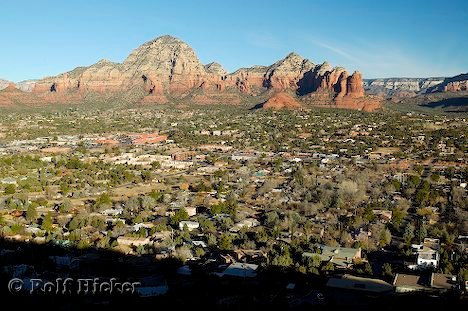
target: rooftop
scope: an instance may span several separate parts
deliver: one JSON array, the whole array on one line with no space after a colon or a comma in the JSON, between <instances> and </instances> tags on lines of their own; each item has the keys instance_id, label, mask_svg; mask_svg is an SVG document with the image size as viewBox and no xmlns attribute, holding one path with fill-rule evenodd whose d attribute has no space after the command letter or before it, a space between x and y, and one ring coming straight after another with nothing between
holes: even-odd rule
<instances>
[{"instance_id":1,"label":"rooftop","mask_svg":"<svg viewBox=\"0 0 468 311\"><path fill-rule=\"evenodd\" d=\"M452 275L446 274L434 273L433 272L431 282L432 280L432 287L438 289L443 289L448 290L453 288L456 284L456 277Z\"/></svg>"},{"instance_id":2,"label":"rooftop","mask_svg":"<svg viewBox=\"0 0 468 311\"><path fill-rule=\"evenodd\" d=\"M341 278L337 278L333 277L329 279L326 285L328 287L344 289L349 289L353 290L366 291L377 293L382 293L389 292L393 291L393 286L390 284L382 280L355 276L344 274Z\"/></svg>"},{"instance_id":3,"label":"rooftop","mask_svg":"<svg viewBox=\"0 0 468 311\"><path fill-rule=\"evenodd\" d=\"M425 286L429 284L429 278L426 276L417 275L401 274L396 274L393 284L394 286L399 287L411 287L417 289L421 289L421 290L425 288Z\"/></svg>"},{"instance_id":4,"label":"rooftop","mask_svg":"<svg viewBox=\"0 0 468 311\"><path fill-rule=\"evenodd\" d=\"M256 270L258 269L258 265L254 264L242 263L236 262L227 267L223 274L224 275L240 277L256 277L257 275Z\"/></svg>"}]
</instances>

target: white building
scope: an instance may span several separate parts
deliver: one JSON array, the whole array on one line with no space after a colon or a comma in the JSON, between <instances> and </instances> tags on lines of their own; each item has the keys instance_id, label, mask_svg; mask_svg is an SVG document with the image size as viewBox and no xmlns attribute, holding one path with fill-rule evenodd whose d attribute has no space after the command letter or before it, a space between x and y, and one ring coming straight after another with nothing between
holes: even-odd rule
<instances>
[{"instance_id":1,"label":"white building","mask_svg":"<svg viewBox=\"0 0 468 311\"><path fill-rule=\"evenodd\" d=\"M182 230L183 230L186 225L188 229L190 231L192 231L193 229L197 229L201 226L200 225L198 222L192 221L182 221L180 222L179 223L179 229Z\"/></svg>"},{"instance_id":2,"label":"white building","mask_svg":"<svg viewBox=\"0 0 468 311\"><path fill-rule=\"evenodd\" d=\"M235 224L230 230L232 232L237 232L241 230L243 228L250 228L258 226L260 223L257 219L253 218L247 218Z\"/></svg>"},{"instance_id":3,"label":"white building","mask_svg":"<svg viewBox=\"0 0 468 311\"><path fill-rule=\"evenodd\" d=\"M438 268L440 260L440 256L439 252L440 248L440 241L437 239L425 238L423 244L414 244L411 246L414 254L416 255L416 263L408 265L408 268L415 270L421 269L434 268Z\"/></svg>"}]
</instances>

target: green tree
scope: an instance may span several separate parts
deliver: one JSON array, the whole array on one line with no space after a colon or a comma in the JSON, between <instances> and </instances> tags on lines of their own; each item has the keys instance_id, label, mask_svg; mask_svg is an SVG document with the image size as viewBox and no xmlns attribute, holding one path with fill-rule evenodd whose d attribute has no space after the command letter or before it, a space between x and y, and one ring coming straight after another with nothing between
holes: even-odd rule
<instances>
[{"instance_id":1,"label":"green tree","mask_svg":"<svg viewBox=\"0 0 468 311\"><path fill-rule=\"evenodd\" d=\"M274 170L275 172L279 172L280 171L283 164L283 159L281 158L277 158L274 162Z\"/></svg>"},{"instance_id":2,"label":"green tree","mask_svg":"<svg viewBox=\"0 0 468 311\"><path fill-rule=\"evenodd\" d=\"M369 262L366 262L364 266L364 273L367 275L371 276L373 275L373 271L371 265L370 266Z\"/></svg>"},{"instance_id":3,"label":"green tree","mask_svg":"<svg viewBox=\"0 0 468 311\"><path fill-rule=\"evenodd\" d=\"M203 248L199 247L198 247L196 248L195 249L195 256L200 258L204 256L205 254L205 250Z\"/></svg>"},{"instance_id":4,"label":"green tree","mask_svg":"<svg viewBox=\"0 0 468 311\"><path fill-rule=\"evenodd\" d=\"M213 247L217 245L217 239L215 235L211 233L208 233L207 238L207 242L210 247Z\"/></svg>"},{"instance_id":5,"label":"green tree","mask_svg":"<svg viewBox=\"0 0 468 311\"><path fill-rule=\"evenodd\" d=\"M188 220L189 218L189 216L185 208L180 208L175 212L174 216L172 216L171 220L171 224L174 225L178 225L180 221Z\"/></svg>"},{"instance_id":6,"label":"green tree","mask_svg":"<svg viewBox=\"0 0 468 311\"><path fill-rule=\"evenodd\" d=\"M200 217L197 219L200 225L200 226L204 232L215 232L216 230L216 228L213 222L214 221L212 221L205 217Z\"/></svg>"},{"instance_id":7,"label":"green tree","mask_svg":"<svg viewBox=\"0 0 468 311\"><path fill-rule=\"evenodd\" d=\"M402 209L397 207L392 210L392 218L391 222L394 228L399 231L404 218L405 217L407 213Z\"/></svg>"},{"instance_id":8,"label":"green tree","mask_svg":"<svg viewBox=\"0 0 468 311\"><path fill-rule=\"evenodd\" d=\"M82 227L83 227L83 220L82 216L78 215L74 217L73 217L69 223L68 224L68 228L70 231L78 229Z\"/></svg>"},{"instance_id":9,"label":"green tree","mask_svg":"<svg viewBox=\"0 0 468 311\"><path fill-rule=\"evenodd\" d=\"M220 237L218 241L218 246L220 250L225 251L232 250L233 248L232 236L230 234L224 233L220 236Z\"/></svg>"},{"instance_id":10,"label":"green tree","mask_svg":"<svg viewBox=\"0 0 468 311\"><path fill-rule=\"evenodd\" d=\"M394 185L395 191L399 192L401 189L401 182L396 179L393 179L392 182L393 187Z\"/></svg>"},{"instance_id":11,"label":"green tree","mask_svg":"<svg viewBox=\"0 0 468 311\"><path fill-rule=\"evenodd\" d=\"M53 222L52 215L49 211L44 217L42 221L41 228L47 232L51 232L53 228Z\"/></svg>"},{"instance_id":12,"label":"green tree","mask_svg":"<svg viewBox=\"0 0 468 311\"><path fill-rule=\"evenodd\" d=\"M197 192L207 192L212 190L211 187L210 187L201 180L200 180L198 184L194 187L194 190Z\"/></svg>"},{"instance_id":13,"label":"green tree","mask_svg":"<svg viewBox=\"0 0 468 311\"><path fill-rule=\"evenodd\" d=\"M25 230L25 228L24 224L20 223L15 223L9 228L11 228L11 232L13 235L20 234L24 234Z\"/></svg>"},{"instance_id":14,"label":"green tree","mask_svg":"<svg viewBox=\"0 0 468 311\"><path fill-rule=\"evenodd\" d=\"M68 184L66 183L61 183L60 186L60 192L61 192L63 196L65 196L70 192L70 188Z\"/></svg>"},{"instance_id":15,"label":"green tree","mask_svg":"<svg viewBox=\"0 0 468 311\"><path fill-rule=\"evenodd\" d=\"M406 244L410 244L413 239L415 236L414 231L415 233L415 227L410 222L405 228L404 235L403 233L403 238Z\"/></svg>"},{"instance_id":16,"label":"green tree","mask_svg":"<svg viewBox=\"0 0 468 311\"><path fill-rule=\"evenodd\" d=\"M146 182L148 182L152 180L153 179L153 175L151 171L147 170L145 170L141 172L141 176L143 181Z\"/></svg>"},{"instance_id":17,"label":"green tree","mask_svg":"<svg viewBox=\"0 0 468 311\"><path fill-rule=\"evenodd\" d=\"M159 161L155 161L151 163L152 170L153 169L159 169L161 167L161 163Z\"/></svg>"},{"instance_id":18,"label":"green tree","mask_svg":"<svg viewBox=\"0 0 468 311\"><path fill-rule=\"evenodd\" d=\"M160 202L162 201L163 196L160 192L153 189L149 195L149 196L155 200L155 201Z\"/></svg>"},{"instance_id":19,"label":"green tree","mask_svg":"<svg viewBox=\"0 0 468 311\"><path fill-rule=\"evenodd\" d=\"M426 225L424 220L420 220L419 223L418 228L416 232L416 238L418 239L419 243L421 243L427 235L427 230Z\"/></svg>"},{"instance_id":20,"label":"green tree","mask_svg":"<svg viewBox=\"0 0 468 311\"><path fill-rule=\"evenodd\" d=\"M78 241L77 245L77 249L81 250L89 248L91 246L88 240L84 239L82 239Z\"/></svg>"},{"instance_id":21,"label":"green tree","mask_svg":"<svg viewBox=\"0 0 468 311\"><path fill-rule=\"evenodd\" d=\"M390 244L391 240L391 231L390 233L389 229L386 229L382 231L381 234L379 241L379 245L380 247L384 247Z\"/></svg>"},{"instance_id":22,"label":"green tree","mask_svg":"<svg viewBox=\"0 0 468 311\"><path fill-rule=\"evenodd\" d=\"M107 193L102 193L96 200L96 205L108 205L112 204L112 201L109 194Z\"/></svg>"},{"instance_id":23,"label":"green tree","mask_svg":"<svg viewBox=\"0 0 468 311\"><path fill-rule=\"evenodd\" d=\"M308 256L304 258L304 264L308 273L317 274L318 274L318 270L321 264L321 260L319 256L318 255L314 255L312 256Z\"/></svg>"},{"instance_id":24,"label":"green tree","mask_svg":"<svg viewBox=\"0 0 468 311\"><path fill-rule=\"evenodd\" d=\"M382 267L382 275L385 279L390 280L393 278L393 274L392 267L390 263L384 263Z\"/></svg>"},{"instance_id":25,"label":"green tree","mask_svg":"<svg viewBox=\"0 0 468 311\"><path fill-rule=\"evenodd\" d=\"M70 199L66 198L59 206L59 211L62 213L68 213L72 207L72 204Z\"/></svg>"},{"instance_id":26,"label":"green tree","mask_svg":"<svg viewBox=\"0 0 468 311\"><path fill-rule=\"evenodd\" d=\"M26 220L30 223L34 222L36 219L38 215L37 216L37 211L35 207L32 205L30 205L27 210L26 213Z\"/></svg>"},{"instance_id":27,"label":"green tree","mask_svg":"<svg viewBox=\"0 0 468 311\"><path fill-rule=\"evenodd\" d=\"M334 269L334 265L332 261L330 261L325 265L321 268L322 272L326 273L333 272L335 268Z\"/></svg>"},{"instance_id":28,"label":"green tree","mask_svg":"<svg viewBox=\"0 0 468 311\"><path fill-rule=\"evenodd\" d=\"M16 193L16 186L13 184L8 184L5 186L4 193L7 194L12 194Z\"/></svg>"},{"instance_id":29,"label":"green tree","mask_svg":"<svg viewBox=\"0 0 468 311\"><path fill-rule=\"evenodd\" d=\"M271 265L281 267L287 268L292 266L293 264L293 260L291 256L290 249L287 245L282 245L282 246L275 248L270 252L269 257Z\"/></svg>"}]
</instances>

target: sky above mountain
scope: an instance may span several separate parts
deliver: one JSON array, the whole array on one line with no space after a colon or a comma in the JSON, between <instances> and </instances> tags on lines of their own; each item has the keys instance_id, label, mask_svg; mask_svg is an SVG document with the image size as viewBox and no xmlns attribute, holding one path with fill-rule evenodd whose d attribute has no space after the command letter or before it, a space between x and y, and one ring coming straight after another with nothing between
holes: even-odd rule
<instances>
[{"instance_id":1,"label":"sky above mountain","mask_svg":"<svg viewBox=\"0 0 468 311\"><path fill-rule=\"evenodd\" d=\"M363 72L365 78L451 76L468 71L468 0L454 0L443 2L430 0L420 1L394 0L390 1L344 0L327 1L317 0L282 1L278 0L194 1L120 1L116 0L86 1L42 1L24 0L3 2L0 11L0 28L2 32L0 51L0 78L18 81L53 75L70 70L77 66L88 66L102 58L121 63L131 51L146 41L165 34L176 36L190 45L203 63L218 61L230 72L240 67L255 65L269 65L293 51L317 64L326 60L332 64Z\"/></svg>"}]
</instances>

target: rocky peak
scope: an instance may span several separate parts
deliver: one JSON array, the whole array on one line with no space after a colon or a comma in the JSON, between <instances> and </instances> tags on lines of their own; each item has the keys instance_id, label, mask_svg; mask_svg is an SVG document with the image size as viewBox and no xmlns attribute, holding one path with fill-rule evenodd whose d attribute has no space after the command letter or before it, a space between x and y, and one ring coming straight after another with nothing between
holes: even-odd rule
<instances>
[{"instance_id":1,"label":"rocky peak","mask_svg":"<svg viewBox=\"0 0 468 311\"><path fill-rule=\"evenodd\" d=\"M269 68L267 72L267 76L273 74L273 72L280 73L303 73L310 70L314 67L313 63L294 52L291 52L283 59L275 63Z\"/></svg>"},{"instance_id":2,"label":"rocky peak","mask_svg":"<svg viewBox=\"0 0 468 311\"><path fill-rule=\"evenodd\" d=\"M183 44L184 42L178 38L170 35L162 35L164 36L157 37L149 41L142 45L149 44Z\"/></svg>"},{"instance_id":3,"label":"rocky peak","mask_svg":"<svg viewBox=\"0 0 468 311\"><path fill-rule=\"evenodd\" d=\"M25 92L30 92L33 90L37 80L24 80L26 81L21 81L17 83L16 82L16 87L22 91Z\"/></svg>"},{"instance_id":4,"label":"rocky peak","mask_svg":"<svg viewBox=\"0 0 468 311\"><path fill-rule=\"evenodd\" d=\"M280 89L297 88L298 83L304 76L309 71L314 68L314 64L308 60L302 57L296 53L293 52L288 54L285 58L275 63L268 68L265 74L265 80L263 85L269 88Z\"/></svg>"},{"instance_id":5,"label":"rocky peak","mask_svg":"<svg viewBox=\"0 0 468 311\"><path fill-rule=\"evenodd\" d=\"M17 89L15 84L13 82L9 82L9 83L5 89L5 91L18 91L18 89Z\"/></svg>"},{"instance_id":6,"label":"rocky peak","mask_svg":"<svg viewBox=\"0 0 468 311\"><path fill-rule=\"evenodd\" d=\"M10 83L11 82L6 80L0 79L0 90L7 88Z\"/></svg>"},{"instance_id":7,"label":"rocky peak","mask_svg":"<svg viewBox=\"0 0 468 311\"><path fill-rule=\"evenodd\" d=\"M347 95L351 97L363 97L364 95L364 90L362 78L362 74L358 71L355 71L352 75L347 78Z\"/></svg>"},{"instance_id":8,"label":"rocky peak","mask_svg":"<svg viewBox=\"0 0 468 311\"><path fill-rule=\"evenodd\" d=\"M171 80L176 75L202 75L206 74L205 68L201 63L192 48L184 42L177 38L167 35L152 40L145 43L133 51L122 64L125 70L129 70L136 71L137 76L143 73L152 74L156 74L161 77L161 80Z\"/></svg>"},{"instance_id":9,"label":"rocky peak","mask_svg":"<svg viewBox=\"0 0 468 311\"><path fill-rule=\"evenodd\" d=\"M323 76L327 71L331 71L332 68L330 64L326 61L321 64L316 66L315 69L317 75Z\"/></svg>"},{"instance_id":10,"label":"rocky peak","mask_svg":"<svg viewBox=\"0 0 468 311\"><path fill-rule=\"evenodd\" d=\"M91 66L101 66L109 65L113 65L117 64L107 59L102 59L100 60L96 63L93 65Z\"/></svg>"},{"instance_id":11,"label":"rocky peak","mask_svg":"<svg viewBox=\"0 0 468 311\"><path fill-rule=\"evenodd\" d=\"M212 62L208 64L207 64L204 66L205 70L209 73L216 74L222 76L223 76L227 75L227 71L224 69L222 65L216 62Z\"/></svg>"}]
</instances>

